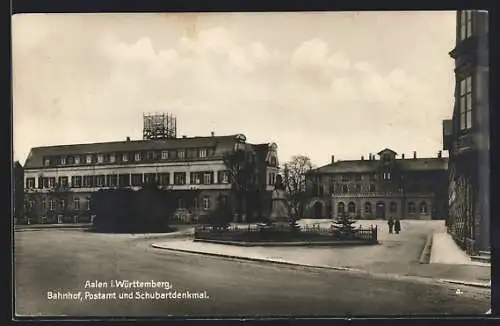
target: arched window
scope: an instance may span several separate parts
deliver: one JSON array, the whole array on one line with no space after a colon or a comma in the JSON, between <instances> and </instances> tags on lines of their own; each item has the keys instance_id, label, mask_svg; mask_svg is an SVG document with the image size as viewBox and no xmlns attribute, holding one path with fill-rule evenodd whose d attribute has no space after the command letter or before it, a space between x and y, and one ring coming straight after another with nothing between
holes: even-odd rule
<instances>
[{"instance_id":1,"label":"arched window","mask_svg":"<svg viewBox=\"0 0 500 326\"><path fill-rule=\"evenodd\" d=\"M395 202L391 202L390 205L390 212L392 213L396 213L397 211L397 203Z\"/></svg>"},{"instance_id":2,"label":"arched window","mask_svg":"<svg viewBox=\"0 0 500 326\"><path fill-rule=\"evenodd\" d=\"M337 208L337 212L339 215L344 213L345 211L345 207L344 203L340 202L342 203L338 203Z\"/></svg>"},{"instance_id":3,"label":"arched window","mask_svg":"<svg viewBox=\"0 0 500 326\"><path fill-rule=\"evenodd\" d=\"M427 214L428 208L426 202L422 201L419 206L419 210L421 214Z\"/></svg>"},{"instance_id":4,"label":"arched window","mask_svg":"<svg viewBox=\"0 0 500 326\"><path fill-rule=\"evenodd\" d=\"M354 203L352 202L351 201L348 205L348 213L355 213L356 208Z\"/></svg>"},{"instance_id":5,"label":"arched window","mask_svg":"<svg viewBox=\"0 0 500 326\"><path fill-rule=\"evenodd\" d=\"M409 202L408 205L408 212L411 213L415 213L416 211L415 204L413 202Z\"/></svg>"},{"instance_id":6,"label":"arched window","mask_svg":"<svg viewBox=\"0 0 500 326\"><path fill-rule=\"evenodd\" d=\"M372 213L372 206L370 202L366 202L365 205L365 213Z\"/></svg>"},{"instance_id":7,"label":"arched window","mask_svg":"<svg viewBox=\"0 0 500 326\"><path fill-rule=\"evenodd\" d=\"M342 188L342 193L348 193L348 186L347 185L343 185Z\"/></svg>"}]
</instances>

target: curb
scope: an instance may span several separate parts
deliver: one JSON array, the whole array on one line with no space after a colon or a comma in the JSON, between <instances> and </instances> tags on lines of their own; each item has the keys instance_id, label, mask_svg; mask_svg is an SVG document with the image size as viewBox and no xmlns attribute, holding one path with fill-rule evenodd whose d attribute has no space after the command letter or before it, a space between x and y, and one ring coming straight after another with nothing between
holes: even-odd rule
<instances>
[{"instance_id":1,"label":"curb","mask_svg":"<svg viewBox=\"0 0 500 326\"><path fill-rule=\"evenodd\" d=\"M461 281L457 280L437 279L415 276L406 276L397 274L385 273L374 273L364 270L352 268L344 267L326 266L305 264L262 258L245 257L225 254L203 252L185 249L170 248L157 244L152 244L151 247L158 249L176 252L195 254L215 257L228 258L249 261L259 262L292 266L323 269L332 270L353 272L388 278L407 279L415 281L420 281L445 284L458 284L475 287L484 288L491 288L491 283L480 283Z\"/></svg>"},{"instance_id":2,"label":"curb","mask_svg":"<svg viewBox=\"0 0 500 326\"><path fill-rule=\"evenodd\" d=\"M346 242L348 241L338 242L238 242L234 241L214 240L194 239L193 242L198 242L229 245L248 247L261 246L269 247L282 246L288 247L293 246L304 246L313 247L327 246L331 247L344 246L352 246L371 245L375 245L380 243L378 242L356 241Z\"/></svg>"},{"instance_id":3,"label":"curb","mask_svg":"<svg viewBox=\"0 0 500 326\"><path fill-rule=\"evenodd\" d=\"M361 271L359 270L344 267L340 267L320 266L304 264L296 263L285 261L274 260L270 259L245 257L223 254L202 252L184 249L180 249L168 248L155 244L150 245L154 248L159 249L172 251L210 256L228 258L243 260L259 262L264 262L284 265L305 267L337 270L346 271Z\"/></svg>"},{"instance_id":4,"label":"curb","mask_svg":"<svg viewBox=\"0 0 500 326\"><path fill-rule=\"evenodd\" d=\"M420 264L428 264L430 263L433 240L434 233L433 233L429 235L428 235L425 246L424 247L421 253L419 261Z\"/></svg>"},{"instance_id":5,"label":"curb","mask_svg":"<svg viewBox=\"0 0 500 326\"><path fill-rule=\"evenodd\" d=\"M487 283L473 282L471 282L456 280L441 279L438 281L446 283L462 285L467 286L477 287L482 288L487 288L491 289L491 282Z\"/></svg>"}]
</instances>

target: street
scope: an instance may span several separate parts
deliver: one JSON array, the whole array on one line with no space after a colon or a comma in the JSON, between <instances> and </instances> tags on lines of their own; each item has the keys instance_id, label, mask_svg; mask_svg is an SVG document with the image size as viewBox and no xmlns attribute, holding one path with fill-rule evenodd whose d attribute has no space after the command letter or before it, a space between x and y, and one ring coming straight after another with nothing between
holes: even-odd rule
<instances>
[{"instance_id":1,"label":"street","mask_svg":"<svg viewBox=\"0 0 500 326\"><path fill-rule=\"evenodd\" d=\"M14 241L15 272L15 310L17 316L216 316L269 316L273 315L316 316L430 314L484 314L490 307L490 290L470 287L461 287L457 295L457 286L395 279L386 279L347 272L249 262L156 250L149 245L158 240L129 235L95 234L76 229L72 230L44 229L44 230L15 232ZM153 300L122 299L72 300L68 299L49 300L47 292L111 292L110 288L85 288L86 281L109 283L114 280L171 282L174 291L206 292L208 299L165 299ZM142 288L133 290L143 293L156 290Z\"/></svg>"}]
</instances>

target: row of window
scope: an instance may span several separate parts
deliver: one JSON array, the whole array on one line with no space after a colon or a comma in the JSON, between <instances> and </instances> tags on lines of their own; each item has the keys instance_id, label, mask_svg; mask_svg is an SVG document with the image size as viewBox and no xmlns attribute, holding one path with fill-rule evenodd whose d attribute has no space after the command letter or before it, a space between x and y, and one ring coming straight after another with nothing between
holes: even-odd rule
<instances>
[{"instance_id":1,"label":"row of window","mask_svg":"<svg viewBox=\"0 0 500 326\"><path fill-rule=\"evenodd\" d=\"M203 158L213 154L214 151L206 148L198 148L200 149L184 150L173 150L151 151L130 152L122 153L104 153L96 154L74 155L51 157L44 157L44 166L59 165L70 165L91 164L98 163L96 164L113 163L125 163L132 160L136 162L145 161L150 161L174 159L197 158Z\"/></svg>"},{"instance_id":2,"label":"row of window","mask_svg":"<svg viewBox=\"0 0 500 326\"><path fill-rule=\"evenodd\" d=\"M471 37L472 35L473 30L472 17L472 11L470 10L464 10L460 12L459 35L460 42Z\"/></svg>"},{"instance_id":3,"label":"row of window","mask_svg":"<svg viewBox=\"0 0 500 326\"><path fill-rule=\"evenodd\" d=\"M48 211L56 211L56 203L58 203L59 210L63 210L67 209L65 200L61 200L57 201L52 199L50 200L41 202L41 208L43 211L47 210L47 202L48 204ZM201 202L202 204L202 209L206 210L210 209L210 197L203 197ZM81 206L80 205L80 197L73 197L73 204L72 208L75 210L80 210ZM180 198L177 203L177 209L185 209L187 205L186 204L184 199ZM192 207L195 209L199 209L199 201L198 197L193 199ZM87 198L86 205L86 210L91 210L91 203L90 198ZM35 201L31 199L28 203L29 207L28 208L32 210L35 205Z\"/></svg>"},{"instance_id":4,"label":"row of window","mask_svg":"<svg viewBox=\"0 0 500 326\"><path fill-rule=\"evenodd\" d=\"M419 206L419 212L423 214L427 214L428 210L427 202L422 201ZM348 213L356 213L356 206L354 202L349 202L347 209ZM397 203L391 202L389 206L389 213L397 213L398 207ZM416 206L414 202L408 202L408 213L416 213ZM337 206L337 211L339 215L345 213L345 204L341 202ZM370 202L366 202L364 208L364 212L370 214L372 213L372 205ZM385 210L385 205L384 208Z\"/></svg>"},{"instance_id":5,"label":"row of window","mask_svg":"<svg viewBox=\"0 0 500 326\"><path fill-rule=\"evenodd\" d=\"M155 182L161 185L167 185L171 184L170 179L170 173L153 173L133 174L90 175L78 176L72 176L70 181L67 176L57 177L57 185L64 187L81 188L131 186L140 186L146 183L150 183ZM214 171L205 171L201 172L190 172L190 184L210 185L215 183ZM50 189L56 186L56 177L38 177L38 189ZM187 172L173 172L173 185L186 185ZM228 171L219 171L217 183L229 183L231 178ZM26 178L26 189L35 189L35 178Z\"/></svg>"},{"instance_id":6,"label":"row of window","mask_svg":"<svg viewBox=\"0 0 500 326\"><path fill-rule=\"evenodd\" d=\"M473 108L472 85L472 77L469 75L459 81L459 124L460 130L469 130L472 126L472 114Z\"/></svg>"},{"instance_id":7,"label":"row of window","mask_svg":"<svg viewBox=\"0 0 500 326\"><path fill-rule=\"evenodd\" d=\"M339 182L337 181L345 182L358 181L367 180L371 181L382 180L391 180L391 176L392 177L390 172L380 172L382 173L362 174L339 174L331 175L329 179L330 183ZM314 181L317 183L321 183L321 179L317 176Z\"/></svg>"}]
</instances>

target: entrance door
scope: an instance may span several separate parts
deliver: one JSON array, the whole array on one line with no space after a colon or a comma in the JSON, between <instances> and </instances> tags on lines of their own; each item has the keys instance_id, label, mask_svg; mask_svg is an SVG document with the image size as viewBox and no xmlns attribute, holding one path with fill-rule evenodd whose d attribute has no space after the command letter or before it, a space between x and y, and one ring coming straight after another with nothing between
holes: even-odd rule
<instances>
[{"instance_id":1,"label":"entrance door","mask_svg":"<svg viewBox=\"0 0 500 326\"><path fill-rule=\"evenodd\" d=\"M314 218L319 219L321 219L323 216L323 206L321 202L316 202L314 205Z\"/></svg>"},{"instance_id":2,"label":"entrance door","mask_svg":"<svg viewBox=\"0 0 500 326\"><path fill-rule=\"evenodd\" d=\"M386 213L385 204L384 202L377 202L376 207L376 218L379 219L384 219L386 218L385 213Z\"/></svg>"}]
</instances>

